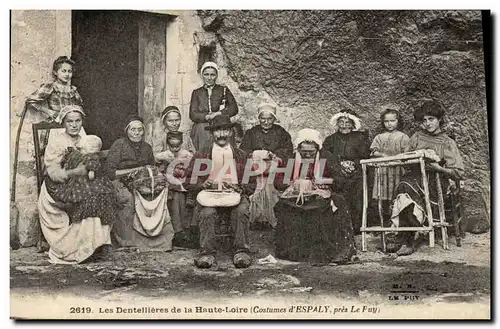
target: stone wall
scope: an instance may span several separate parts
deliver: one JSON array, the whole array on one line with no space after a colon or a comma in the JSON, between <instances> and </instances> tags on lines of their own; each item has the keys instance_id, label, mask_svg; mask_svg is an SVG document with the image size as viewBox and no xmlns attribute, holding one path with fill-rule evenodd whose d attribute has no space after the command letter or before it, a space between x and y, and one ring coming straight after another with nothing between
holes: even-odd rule
<instances>
[{"instance_id":1,"label":"stone wall","mask_svg":"<svg viewBox=\"0 0 500 329\"><path fill-rule=\"evenodd\" d=\"M12 10L11 15L11 100L10 104L11 122L11 168L13 163L14 143L20 120L20 115L24 106L25 99L43 83L52 80L51 70L54 59L61 55L71 55L71 11L65 10ZM19 212L18 230L21 246L31 246L37 243L38 217L36 208L37 194L37 187L35 171L33 138L31 132L31 123L41 121L41 117L34 113L28 112L22 129L20 141L18 170L16 186L16 202Z\"/></svg>"},{"instance_id":2,"label":"stone wall","mask_svg":"<svg viewBox=\"0 0 500 329\"><path fill-rule=\"evenodd\" d=\"M176 18L167 24L166 39L166 96L165 106L173 105L178 107L181 111L182 115L181 130L190 130L192 123L189 118L189 107L192 90L202 86L202 81L198 71L199 63L199 54L201 47L213 46L215 59L219 67L219 77L217 82L226 85L232 90L238 91L237 100L242 109L242 113L246 112L244 108L248 94L240 90L238 85L229 74L224 51L218 42L215 33L205 30L196 11L175 11L168 14L176 14ZM161 113L155 113L154 123L149 127L151 139L149 140L152 144L161 143L157 136L161 136L160 131L164 129L161 120ZM232 119L238 120L239 116Z\"/></svg>"},{"instance_id":3,"label":"stone wall","mask_svg":"<svg viewBox=\"0 0 500 329\"><path fill-rule=\"evenodd\" d=\"M453 130L467 166L467 177L465 181L466 215L473 219L489 219L490 178L482 39L480 12L422 11L404 12L334 11L169 11L164 13L177 17L166 23L165 97L159 97L166 105L177 105L183 113L181 128L187 130L192 126L188 116L191 91L201 86L198 58L201 47L213 47L215 60L220 67L219 82L228 86L235 96L241 112L236 118L247 129L257 123L256 113L258 104L264 101L278 104L278 122L294 136L303 127L316 127L326 136L332 132L327 119L340 109L349 108L359 113L372 136L376 133L379 110L389 105L399 108L407 121L411 121L413 108L427 98L437 98L448 110L449 125ZM17 10L12 12L11 43L11 122L12 150L24 99L44 82L51 80L51 64L58 55L71 55L71 10L41 11ZM30 122L41 120L29 112L21 137L16 199L20 213L19 230L22 246L35 245L38 220L36 209L37 192ZM148 142L160 143L156 137L162 128L160 107L156 104L148 130ZM408 125L404 130L410 134L415 127Z\"/></svg>"},{"instance_id":4,"label":"stone wall","mask_svg":"<svg viewBox=\"0 0 500 329\"><path fill-rule=\"evenodd\" d=\"M424 99L437 99L447 110L449 131L454 134L465 161L467 174L464 184L466 214L472 221L489 218L490 192L490 176L481 12L476 11L198 11L204 29L216 35L218 44L223 50L225 67L240 89L234 92L241 107L245 128L251 127L255 121L255 106L264 99L278 104L280 123L294 135L305 126L319 129L325 137L333 131L328 122L331 115L342 109L352 109L361 116L372 137L377 133L379 111L388 105L401 110L408 124L404 130L409 134L413 133L412 112Z\"/></svg>"}]
</instances>

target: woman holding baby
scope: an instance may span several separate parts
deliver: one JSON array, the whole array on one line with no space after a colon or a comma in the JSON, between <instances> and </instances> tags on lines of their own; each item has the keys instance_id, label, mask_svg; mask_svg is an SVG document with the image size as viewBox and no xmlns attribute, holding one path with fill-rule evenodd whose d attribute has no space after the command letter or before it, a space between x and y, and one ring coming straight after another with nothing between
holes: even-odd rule
<instances>
[{"instance_id":1,"label":"woman holding baby","mask_svg":"<svg viewBox=\"0 0 500 329\"><path fill-rule=\"evenodd\" d=\"M164 130L161 135L162 144L160 143L153 148L154 156L156 161L169 180L168 202L168 206L174 231L173 247L198 248L198 230L196 222L192 215L192 209L194 205L194 197L186 191L180 181L184 176L187 167L196 150L188 132L182 132L179 130L182 118L179 108L175 106L167 106L162 113L161 120L163 124Z\"/></svg>"},{"instance_id":2,"label":"woman holding baby","mask_svg":"<svg viewBox=\"0 0 500 329\"><path fill-rule=\"evenodd\" d=\"M108 180L104 176L97 153L100 149L100 139L96 136L85 136L82 125L85 114L81 106L75 105L69 105L62 108L56 120L62 124L64 131L58 134L51 134L45 153L44 162L46 169L46 174L39 197L38 206L41 229L50 247L49 252L50 262L58 264L69 264L80 263L98 254L111 244L110 233L111 227L114 220L114 210L117 205L115 191Z\"/></svg>"}]
</instances>

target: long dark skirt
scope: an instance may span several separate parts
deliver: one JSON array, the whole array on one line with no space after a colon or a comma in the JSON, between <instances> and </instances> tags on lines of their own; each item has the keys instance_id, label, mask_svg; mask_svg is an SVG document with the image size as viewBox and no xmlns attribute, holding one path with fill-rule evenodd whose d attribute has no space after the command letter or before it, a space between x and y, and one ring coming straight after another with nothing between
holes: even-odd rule
<instances>
[{"instance_id":1,"label":"long dark skirt","mask_svg":"<svg viewBox=\"0 0 500 329\"><path fill-rule=\"evenodd\" d=\"M304 261L315 263L347 262L356 252L353 230L346 203L343 197L337 194L333 194L332 199L338 209L334 213L329 200L318 197L305 202L302 206L297 206L294 199L281 199L274 208L277 219L276 236L276 254L278 258L296 261Z\"/></svg>"},{"instance_id":2,"label":"long dark skirt","mask_svg":"<svg viewBox=\"0 0 500 329\"><path fill-rule=\"evenodd\" d=\"M415 203L417 205L422 208L427 215L427 207L426 207L424 190L421 177L418 168L412 168L412 170L402 177L393 194L396 196L400 194L407 194ZM428 178L429 196L433 218L437 219L439 218L438 197L438 189L434 172L428 172ZM400 226L409 226L416 223L416 218L407 218L408 215L414 217L412 214L414 205L411 205L406 208L412 208L408 211L402 212L400 216ZM445 203L445 207L448 206L450 201L446 194L448 187L448 180L441 177L440 182ZM397 212L393 212L392 216L397 215ZM428 221L426 220L420 224L424 224Z\"/></svg>"},{"instance_id":3,"label":"long dark skirt","mask_svg":"<svg viewBox=\"0 0 500 329\"><path fill-rule=\"evenodd\" d=\"M362 222L363 192L362 177L358 175L354 175L350 177L343 177L337 179L334 185L334 191L342 195L346 202L352 223L355 233L359 234Z\"/></svg>"}]
</instances>

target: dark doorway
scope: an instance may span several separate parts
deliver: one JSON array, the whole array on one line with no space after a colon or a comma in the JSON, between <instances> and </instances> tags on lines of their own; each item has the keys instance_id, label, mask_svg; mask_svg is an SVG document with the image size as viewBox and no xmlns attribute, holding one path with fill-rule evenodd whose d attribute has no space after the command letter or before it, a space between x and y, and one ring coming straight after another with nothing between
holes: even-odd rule
<instances>
[{"instance_id":1,"label":"dark doorway","mask_svg":"<svg viewBox=\"0 0 500 329\"><path fill-rule=\"evenodd\" d=\"M123 130L126 119L129 115L138 113L139 53L139 16L137 12L131 11L112 11L74 10L72 14L72 56L76 63L76 70L74 78L74 84L80 92L84 102L84 108L87 114L84 126L88 134L95 134L102 138L103 144L103 149L108 149L114 141L123 135Z\"/></svg>"}]
</instances>

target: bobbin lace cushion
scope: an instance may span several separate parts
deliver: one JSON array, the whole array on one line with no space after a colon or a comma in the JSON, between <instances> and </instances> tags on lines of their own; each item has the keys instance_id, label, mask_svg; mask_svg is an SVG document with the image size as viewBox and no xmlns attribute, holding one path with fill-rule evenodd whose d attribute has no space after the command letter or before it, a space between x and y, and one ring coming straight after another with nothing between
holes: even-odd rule
<instances>
[{"instance_id":1,"label":"bobbin lace cushion","mask_svg":"<svg viewBox=\"0 0 500 329\"><path fill-rule=\"evenodd\" d=\"M158 167L154 166L147 165L129 174L124 180L124 184L131 190L137 190L141 195L150 196L152 195L155 196L162 192L168 185L167 178L160 172Z\"/></svg>"},{"instance_id":2,"label":"bobbin lace cushion","mask_svg":"<svg viewBox=\"0 0 500 329\"><path fill-rule=\"evenodd\" d=\"M291 199L295 199L297 204L302 204L306 201L314 199L318 197L325 199L330 198L331 192L326 186L322 185L317 185L313 180L305 179L297 179L281 194L280 198Z\"/></svg>"}]
</instances>

